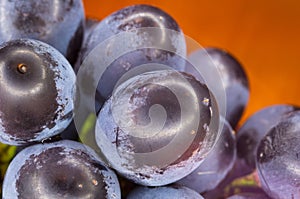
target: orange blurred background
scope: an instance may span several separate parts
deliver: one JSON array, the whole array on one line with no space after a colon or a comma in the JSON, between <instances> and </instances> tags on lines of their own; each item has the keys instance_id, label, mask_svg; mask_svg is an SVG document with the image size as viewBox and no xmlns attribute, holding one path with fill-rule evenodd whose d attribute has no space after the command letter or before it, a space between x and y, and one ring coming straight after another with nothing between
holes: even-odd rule
<instances>
[{"instance_id":1,"label":"orange blurred background","mask_svg":"<svg viewBox=\"0 0 300 199\"><path fill-rule=\"evenodd\" d=\"M269 105L281 103L290 103L300 106L300 49L300 1L296 0L268 0L264 1L256 0L212 0L210 1L198 0L103 0L84 0L84 4L86 11L86 16L101 19L113 12L126 6L136 4L150 4L161 8L171 15L179 24L186 35L191 37L197 41L203 46L212 46L224 48L237 57L244 66L249 78L251 89L250 99L249 104L244 115L243 120L251 114L263 107Z\"/></svg>"}]
</instances>

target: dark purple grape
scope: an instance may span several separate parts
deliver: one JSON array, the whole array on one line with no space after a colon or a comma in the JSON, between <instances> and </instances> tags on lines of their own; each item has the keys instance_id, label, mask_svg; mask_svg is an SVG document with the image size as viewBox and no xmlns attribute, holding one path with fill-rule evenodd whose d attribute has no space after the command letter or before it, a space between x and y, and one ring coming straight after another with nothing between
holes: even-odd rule
<instances>
[{"instance_id":1,"label":"dark purple grape","mask_svg":"<svg viewBox=\"0 0 300 199\"><path fill-rule=\"evenodd\" d=\"M200 193L214 189L226 176L232 168L235 161L236 155L235 136L233 131L229 123L225 122L220 136L216 144L212 150L198 168L190 174L177 182L179 184L190 188Z\"/></svg>"},{"instance_id":2,"label":"dark purple grape","mask_svg":"<svg viewBox=\"0 0 300 199\"><path fill-rule=\"evenodd\" d=\"M80 65L93 49L101 43L104 45L101 48L106 50L105 54L101 55L95 52L95 56L102 56L109 57L116 54L116 57L111 64L109 63L100 80L98 86L97 91L105 100L109 98L112 93L115 86L120 78L131 69L144 64L157 63L166 65L177 70L184 70L185 61L181 56L186 56L186 46L184 38L180 28L173 18L163 11L155 7L147 5L135 5L124 8L110 15L101 21L91 32L84 45L80 56L79 65ZM124 33L129 32L135 35L135 39L124 37L124 39L116 45L116 38L121 37L119 33ZM125 46L136 47L132 50L121 52L119 51ZM97 62L95 67L105 67L105 62L101 63Z\"/></svg>"},{"instance_id":3,"label":"dark purple grape","mask_svg":"<svg viewBox=\"0 0 300 199\"><path fill-rule=\"evenodd\" d=\"M39 40L49 44L58 50L72 63L76 62L77 54L80 49L83 37L84 12L82 0L25 0L0 0L1 13L0 22L1 27L0 32L0 39L1 43L20 38L30 38Z\"/></svg>"},{"instance_id":4,"label":"dark purple grape","mask_svg":"<svg viewBox=\"0 0 300 199\"><path fill-rule=\"evenodd\" d=\"M138 187L138 185L127 179L122 177L123 176L118 176L120 184L122 196L122 198L127 198L128 194L134 189Z\"/></svg>"},{"instance_id":5,"label":"dark purple grape","mask_svg":"<svg viewBox=\"0 0 300 199\"><path fill-rule=\"evenodd\" d=\"M254 171L256 167L255 162L257 150L258 145L263 138L269 130L273 127L286 115L291 112L295 111L297 108L293 106L289 105L272 105L274 106L267 107L259 111L254 114L249 118L247 120L243 125L238 131L237 136L237 159L235 167L235 171L236 175L245 175L249 174Z\"/></svg>"},{"instance_id":6,"label":"dark purple grape","mask_svg":"<svg viewBox=\"0 0 300 199\"><path fill-rule=\"evenodd\" d=\"M249 85L247 77L242 65L238 62L236 58L234 57L228 52L222 49L216 48L203 48L205 49L198 50L194 52L189 55L189 59L197 61L201 64L207 64L212 61L219 71L222 79L225 91L226 97L226 119L230 124L234 129L241 117L246 105L247 105L249 96ZM200 82L207 81L201 75L194 66L187 65L185 71L195 76ZM221 97L215 94L217 99ZM206 77L209 78L216 78L215 77Z\"/></svg>"},{"instance_id":7,"label":"dark purple grape","mask_svg":"<svg viewBox=\"0 0 300 199\"><path fill-rule=\"evenodd\" d=\"M116 91L112 96L104 105L99 114L96 126L96 140L99 147L113 168L126 178L130 179L139 184L150 186L157 186L169 184L183 178L197 168L215 142L217 137L219 122L219 114L213 97L210 93L206 86L199 82L193 77L184 73L180 73L172 70L165 70L163 71L155 71L141 74L130 79L118 86Z\"/></svg>"},{"instance_id":8,"label":"dark purple grape","mask_svg":"<svg viewBox=\"0 0 300 199\"><path fill-rule=\"evenodd\" d=\"M258 147L257 152L256 163L259 177L262 187L268 195L275 199L279 199L283 198L288 199L293 199L300 198L300 154L299 156L300 148L300 111L294 111L285 118L283 119L269 131L261 141Z\"/></svg>"},{"instance_id":9,"label":"dark purple grape","mask_svg":"<svg viewBox=\"0 0 300 199\"><path fill-rule=\"evenodd\" d=\"M73 101L75 89L75 75L73 69L65 58L56 50L52 47L42 42L28 39L21 39L5 43L0 46L0 57L1 61L0 66L0 142L14 145L20 145L43 140L60 133L68 126L72 119L74 105Z\"/></svg>"},{"instance_id":10,"label":"dark purple grape","mask_svg":"<svg viewBox=\"0 0 300 199\"><path fill-rule=\"evenodd\" d=\"M65 140L69 140L78 141L79 139L78 131L77 131L74 121L72 121L66 129L60 133L60 138L64 140L67 139Z\"/></svg>"},{"instance_id":11,"label":"dark purple grape","mask_svg":"<svg viewBox=\"0 0 300 199\"><path fill-rule=\"evenodd\" d=\"M178 186L172 185L174 186L162 187L150 188L144 187L140 187L135 189L128 195L127 199L176 199L204 199L203 197L193 190L190 189L182 186Z\"/></svg>"},{"instance_id":12,"label":"dark purple grape","mask_svg":"<svg viewBox=\"0 0 300 199\"><path fill-rule=\"evenodd\" d=\"M47 144L38 144L27 148L21 151L13 160L9 166L4 179L3 188L3 199L32 198L55 198L72 199L76 198L87 199L98 198L107 199L120 199L120 188L117 177L97 156L90 148L77 142L64 140L63 141Z\"/></svg>"}]
</instances>

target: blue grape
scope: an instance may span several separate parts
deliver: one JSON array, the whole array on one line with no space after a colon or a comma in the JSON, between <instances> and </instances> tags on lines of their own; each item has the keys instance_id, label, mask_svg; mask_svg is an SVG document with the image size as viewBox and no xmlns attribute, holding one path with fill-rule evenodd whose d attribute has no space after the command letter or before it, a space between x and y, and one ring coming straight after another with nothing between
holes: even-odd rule
<instances>
[{"instance_id":1,"label":"blue grape","mask_svg":"<svg viewBox=\"0 0 300 199\"><path fill-rule=\"evenodd\" d=\"M112 170L107 167L90 148L77 142L66 140L47 144L37 144L24 149L12 160L5 175L3 186L3 199L32 198L41 198L50 199L57 198L72 199L76 198L87 199L98 198L109 199L121 199L120 188L117 177Z\"/></svg>"},{"instance_id":2,"label":"blue grape","mask_svg":"<svg viewBox=\"0 0 300 199\"><path fill-rule=\"evenodd\" d=\"M41 141L58 134L64 130L71 122L73 115L75 88L75 74L71 66L64 56L52 47L42 42L29 39L21 39L3 43L0 47L0 58L1 60L0 67L0 138L1 142L13 145L21 145Z\"/></svg>"},{"instance_id":3,"label":"blue grape","mask_svg":"<svg viewBox=\"0 0 300 199\"><path fill-rule=\"evenodd\" d=\"M269 130L273 127L279 122L280 122L283 117L289 113L295 111L297 107L290 105L274 105L265 108L257 112L247 119L246 121L238 131L237 136L237 160L235 170L236 175L245 175L249 174L254 171L256 167L255 163L257 148L260 142Z\"/></svg>"},{"instance_id":4,"label":"blue grape","mask_svg":"<svg viewBox=\"0 0 300 199\"><path fill-rule=\"evenodd\" d=\"M177 70L183 70L185 63L184 57L186 54L186 44L181 30L173 18L163 11L155 7L147 5L134 5L122 9L110 15L98 23L93 29L86 40L80 54L77 67L83 63L86 58L91 60L96 59L88 56L99 44L103 44L102 49L106 49L106 53L101 56L108 57L115 55L117 56L115 60L106 67L104 72L99 81L97 91L102 98L106 100L110 97L118 81L127 72L136 67L144 64L157 63L166 65ZM129 32L135 35L137 38L132 41L130 39L126 38L116 44L115 38L119 37L120 33L124 33ZM136 49L123 52L119 52L121 48L128 45L129 46L136 46ZM146 47L150 44L153 44L151 46L158 44L163 47L170 48L172 52L167 49L160 49L157 47ZM97 62L95 67L104 67L104 57L102 63ZM149 30L150 27L155 28L154 31ZM100 56L98 53L95 53L95 56ZM76 67L76 71L80 69Z\"/></svg>"},{"instance_id":5,"label":"blue grape","mask_svg":"<svg viewBox=\"0 0 300 199\"><path fill-rule=\"evenodd\" d=\"M203 197L196 192L191 189L182 186L178 186L172 185L174 186L162 187L150 188L144 187L140 187L135 189L128 195L127 199L142 199L140 198L147 199L203 199Z\"/></svg>"},{"instance_id":6,"label":"blue grape","mask_svg":"<svg viewBox=\"0 0 300 199\"><path fill-rule=\"evenodd\" d=\"M284 118L267 133L261 141L257 150L256 163L259 177L262 187L269 196L275 199L279 199L283 198L290 199L300 198L300 160L299 156L300 148L299 141L300 143L300 111L294 111Z\"/></svg>"},{"instance_id":7,"label":"blue grape","mask_svg":"<svg viewBox=\"0 0 300 199\"><path fill-rule=\"evenodd\" d=\"M26 0L27 1L19 0L14 0L10 1L4 0L0 1L1 12L0 23L1 27L0 32L0 39L1 43L16 39L25 38L40 40L54 47L64 55L73 64L76 60L78 52L80 49L83 37L84 13L83 4L81 0Z\"/></svg>"},{"instance_id":8,"label":"blue grape","mask_svg":"<svg viewBox=\"0 0 300 199\"><path fill-rule=\"evenodd\" d=\"M248 79L243 67L239 61L228 52L222 49L216 48L205 48L193 52L189 55L189 59L194 61L196 63L209 65L208 63L212 61L220 73L220 76L222 80L225 91L226 97L226 119L234 129L241 117L246 105L247 105L249 96L249 86ZM197 71L197 68L187 63L185 71L193 75L200 81L205 83L205 79L201 75L201 71ZM215 97L218 98L218 96Z\"/></svg>"},{"instance_id":9,"label":"blue grape","mask_svg":"<svg viewBox=\"0 0 300 199\"><path fill-rule=\"evenodd\" d=\"M85 22L84 31L84 41L87 40L87 39L91 33L98 24L100 21L96 19L90 18L86 18Z\"/></svg>"},{"instance_id":10,"label":"blue grape","mask_svg":"<svg viewBox=\"0 0 300 199\"><path fill-rule=\"evenodd\" d=\"M169 70L144 73L128 80L119 86L114 94L104 105L99 114L96 126L96 141L109 163L115 169L123 176L133 181L138 184L150 186L158 186L172 183L184 177L197 168L208 152L216 141L219 125L218 120L219 116L217 107L213 98L206 86L202 84L190 75Z\"/></svg>"}]
</instances>

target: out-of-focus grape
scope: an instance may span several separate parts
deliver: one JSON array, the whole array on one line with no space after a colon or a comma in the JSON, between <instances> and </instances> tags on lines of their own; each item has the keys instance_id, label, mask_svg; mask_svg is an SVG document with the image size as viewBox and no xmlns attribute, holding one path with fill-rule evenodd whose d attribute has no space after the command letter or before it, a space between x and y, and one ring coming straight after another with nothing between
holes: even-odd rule
<instances>
[{"instance_id":1,"label":"out-of-focus grape","mask_svg":"<svg viewBox=\"0 0 300 199\"><path fill-rule=\"evenodd\" d=\"M226 96L226 119L230 124L234 128L235 128L240 119L245 108L248 102L249 94L249 86L248 79L243 67L239 61L228 52L222 49L216 48L205 48L193 52L189 55L188 59L201 66L204 67L204 66L211 67L211 61L220 73L220 77L222 81ZM187 63L185 71L193 75L200 81L204 83L208 81L207 77L208 78L216 78L216 76L207 76L203 79L202 71L199 71L193 66ZM217 100L224 96L219 96L215 93Z\"/></svg>"},{"instance_id":2,"label":"out-of-focus grape","mask_svg":"<svg viewBox=\"0 0 300 199\"><path fill-rule=\"evenodd\" d=\"M240 176L249 174L254 171L256 167L255 163L257 148L260 142L269 130L277 124L285 115L298 109L297 107L290 105L285 105L275 105L267 107L257 112L247 119L246 121L238 131L237 136L237 159L235 167L235 175Z\"/></svg>"},{"instance_id":3,"label":"out-of-focus grape","mask_svg":"<svg viewBox=\"0 0 300 199\"><path fill-rule=\"evenodd\" d=\"M268 195L275 199L282 199L280 198L291 199L300 198L300 158L299 154L300 150L300 111L294 111L276 125L264 136L259 145L257 151L256 163L261 185Z\"/></svg>"}]
</instances>

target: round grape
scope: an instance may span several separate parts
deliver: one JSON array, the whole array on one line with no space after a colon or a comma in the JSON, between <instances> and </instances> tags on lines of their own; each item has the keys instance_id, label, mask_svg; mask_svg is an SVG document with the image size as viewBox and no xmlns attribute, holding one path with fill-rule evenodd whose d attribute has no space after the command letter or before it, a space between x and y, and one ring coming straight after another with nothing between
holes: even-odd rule
<instances>
[{"instance_id":1,"label":"round grape","mask_svg":"<svg viewBox=\"0 0 300 199\"><path fill-rule=\"evenodd\" d=\"M189 56L189 60L193 60L197 63L207 65L211 65L208 63L213 62L215 66L218 70L225 90L226 98L226 114L225 118L234 129L241 117L246 105L247 105L249 96L249 86L248 79L241 63L232 55L228 52L222 49L216 48L204 48L191 53ZM194 66L187 64L185 71L193 75L200 81L206 83L204 82L208 80L203 78L201 75L201 71L197 71L197 70ZM215 94L217 100L222 97ZM215 78L213 77L205 77L208 78Z\"/></svg>"},{"instance_id":2,"label":"round grape","mask_svg":"<svg viewBox=\"0 0 300 199\"><path fill-rule=\"evenodd\" d=\"M197 168L209 151L215 142L217 137L219 124L219 117L218 110L213 97L205 86L189 75L169 70L144 73L128 80L119 86L113 95L104 105L99 114L96 126L96 140L98 145L110 164L121 174L139 184L151 186L156 186L168 184L176 181L187 175Z\"/></svg>"},{"instance_id":3,"label":"round grape","mask_svg":"<svg viewBox=\"0 0 300 199\"><path fill-rule=\"evenodd\" d=\"M204 199L203 197L193 190L190 189L182 186L178 186L172 185L174 186L162 187L150 188L144 187L140 187L135 189L128 195L127 199L142 199L140 198L147 199L178 199Z\"/></svg>"},{"instance_id":4,"label":"round grape","mask_svg":"<svg viewBox=\"0 0 300 199\"><path fill-rule=\"evenodd\" d=\"M111 95L115 86L120 78L131 69L144 64L155 63L163 64L178 70L183 70L185 65L186 46L184 37L180 28L173 18L163 11L155 7L147 5L136 5L124 8L110 15L101 21L93 28L85 42L77 65L80 66L88 56L90 52L93 52L99 44L103 45L101 48L106 50L105 54L100 56L109 57L113 55L117 55L117 58L111 63L109 63L98 83L97 93L106 101ZM135 38L125 38L120 42L113 39L123 35L118 34L125 32L133 34L137 37ZM120 52L120 49L124 49L124 46L133 46L137 49ZM104 58L102 63L95 63L97 67L103 67L105 64ZM95 53L97 57L100 54Z\"/></svg>"},{"instance_id":5,"label":"round grape","mask_svg":"<svg viewBox=\"0 0 300 199\"><path fill-rule=\"evenodd\" d=\"M249 174L254 171L256 167L255 163L257 148L260 142L269 130L273 127L279 122L280 122L283 117L289 113L294 111L298 108L291 105L287 105L281 104L283 105L275 105L267 107L257 112L247 119L245 123L241 127L238 131L237 136L237 159L236 163L235 170L236 175L245 175Z\"/></svg>"},{"instance_id":6,"label":"round grape","mask_svg":"<svg viewBox=\"0 0 300 199\"><path fill-rule=\"evenodd\" d=\"M7 42L14 39L27 38L39 40L51 45L61 52L73 64L76 60L78 52L80 49L83 37L84 13L83 4L81 0L26 0L27 1L19 0L14 0L10 1L4 0L0 0L1 13L0 22L1 29L0 30L0 42Z\"/></svg>"},{"instance_id":7,"label":"round grape","mask_svg":"<svg viewBox=\"0 0 300 199\"><path fill-rule=\"evenodd\" d=\"M78 142L64 140L58 142L46 144L38 144L27 148L21 151L11 162L5 175L3 186L3 199L32 198L40 198L51 199L55 198L72 199L76 198L87 199L120 199L120 189L117 177L96 155L94 151Z\"/></svg>"},{"instance_id":8,"label":"round grape","mask_svg":"<svg viewBox=\"0 0 300 199\"><path fill-rule=\"evenodd\" d=\"M28 39L15 40L5 43L0 46L0 57L1 61L0 66L0 142L14 145L20 145L43 140L58 134L64 130L72 120L74 104L75 84L75 73L67 60L56 50L52 47L42 42Z\"/></svg>"},{"instance_id":9,"label":"round grape","mask_svg":"<svg viewBox=\"0 0 300 199\"><path fill-rule=\"evenodd\" d=\"M294 111L287 117L283 119L269 131L261 141L258 147L256 161L257 168L261 185L267 194L276 199L282 198L291 199L300 198L300 158L299 154L300 148L299 141L300 143L300 111Z\"/></svg>"}]
</instances>

